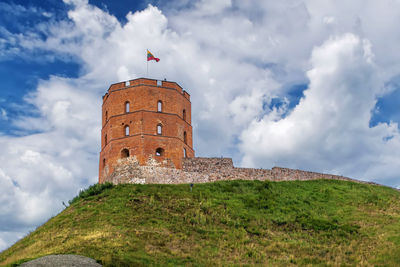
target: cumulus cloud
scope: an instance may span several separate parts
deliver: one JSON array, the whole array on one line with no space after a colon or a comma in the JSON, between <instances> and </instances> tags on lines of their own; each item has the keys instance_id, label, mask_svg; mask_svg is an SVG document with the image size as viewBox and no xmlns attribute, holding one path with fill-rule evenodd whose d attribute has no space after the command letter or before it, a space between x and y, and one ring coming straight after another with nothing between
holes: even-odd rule
<instances>
[{"instance_id":1,"label":"cumulus cloud","mask_svg":"<svg viewBox=\"0 0 400 267\"><path fill-rule=\"evenodd\" d=\"M230 156L244 166L269 167L275 165L336 173L366 179L372 179L396 186L399 161L399 132L397 122L379 123L373 127L369 125L378 97L396 90L386 87L400 72L400 55L388 51L394 51L400 39L397 28L400 18L400 5L388 0L376 1L329 2L292 0L288 1L214 1L202 0L189 3L185 1L173 1L160 8L150 5L143 10L127 13L125 23L121 24L113 15L82 0L64 0L69 9L67 19L40 24L23 33L15 33L0 27L0 57L17 57L27 60L35 60L33 54L42 53L44 60L55 58L80 64L80 75L76 78L51 76L46 80L40 80L36 89L25 96L24 101L35 109L32 114L9 118L9 122L20 132L21 136L0 136L0 177L2 202L0 228L0 249L62 209L62 202L71 198L82 188L97 181L97 171L101 121L101 97L111 83L146 76L146 48L162 60L158 63L149 62L149 77L176 81L191 94L195 151L200 156ZM302 98L291 95L298 84L307 87ZM383 21L377 22L376 12L386 15L378 17Z\"/></svg>"},{"instance_id":2,"label":"cumulus cloud","mask_svg":"<svg viewBox=\"0 0 400 267\"><path fill-rule=\"evenodd\" d=\"M312 69L307 72L310 83L298 105L291 111L290 115L277 121L273 121L267 116L260 120L254 120L248 128L241 134L241 149L244 153L243 164L252 166L280 164L291 167L344 174L354 177L379 180L382 174L395 178L399 170L397 165L391 165L400 158L399 147L400 143L398 127L396 123L387 124L383 123L371 128L369 124L376 101L376 97L382 92L383 84L379 72L373 61L370 42L352 34L345 35L331 38L319 47L314 48L311 59Z\"/></svg>"}]
</instances>

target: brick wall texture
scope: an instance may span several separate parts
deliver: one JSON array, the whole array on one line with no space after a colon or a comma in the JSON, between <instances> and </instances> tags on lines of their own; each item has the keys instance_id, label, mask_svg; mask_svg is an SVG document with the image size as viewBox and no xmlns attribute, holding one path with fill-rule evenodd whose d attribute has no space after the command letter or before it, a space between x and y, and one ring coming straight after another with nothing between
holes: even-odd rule
<instances>
[{"instance_id":1,"label":"brick wall texture","mask_svg":"<svg viewBox=\"0 0 400 267\"><path fill-rule=\"evenodd\" d=\"M231 158L204 158L196 157L183 159L182 169L178 169L164 166L166 165L150 158L146 165L140 165L136 157L131 157L119 160L114 168L114 172L105 178L104 182L108 181L115 184L126 183L155 184L201 183L212 182L224 180L258 180L281 181L304 180L329 179L354 181L361 182L347 177L328 174L305 171L293 169L276 167L269 169L235 168Z\"/></svg>"},{"instance_id":2,"label":"brick wall texture","mask_svg":"<svg viewBox=\"0 0 400 267\"><path fill-rule=\"evenodd\" d=\"M106 177L113 173L115 164L122 158L128 156L135 156L140 165L145 165L150 157L167 167L182 168L182 157L194 157L194 151L192 147L192 136L190 95L180 87L177 83L173 82L140 78L111 85L107 92L103 97L102 114L101 149L99 160L99 182L102 183Z\"/></svg>"}]
</instances>

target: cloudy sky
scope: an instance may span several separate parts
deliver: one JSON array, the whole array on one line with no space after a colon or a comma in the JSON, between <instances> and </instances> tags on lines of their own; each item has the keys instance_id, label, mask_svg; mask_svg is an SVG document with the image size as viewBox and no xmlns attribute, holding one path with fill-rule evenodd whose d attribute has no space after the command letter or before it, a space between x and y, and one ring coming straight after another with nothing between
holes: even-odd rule
<instances>
[{"instance_id":1,"label":"cloudy sky","mask_svg":"<svg viewBox=\"0 0 400 267\"><path fill-rule=\"evenodd\" d=\"M162 61L149 63L149 78L174 80L191 94L195 150L197 156L233 157L236 166L269 168L278 166L338 174L400 188L400 133L398 124L400 120L400 0L286 0L278 1L206 0L140 1L120 0L0 0L0 251L63 209L62 202L67 202L81 189L97 181L98 156L100 149L101 97L112 83L146 76L146 48Z\"/></svg>"}]
</instances>

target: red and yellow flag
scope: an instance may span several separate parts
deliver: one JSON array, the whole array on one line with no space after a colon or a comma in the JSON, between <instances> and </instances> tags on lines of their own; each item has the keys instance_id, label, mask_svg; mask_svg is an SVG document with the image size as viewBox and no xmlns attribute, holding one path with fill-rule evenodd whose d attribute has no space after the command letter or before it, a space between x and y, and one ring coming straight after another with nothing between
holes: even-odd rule
<instances>
[{"instance_id":1,"label":"red and yellow flag","mask_svg":"<svg viewBox=\"0 0 400 267\"><path fill-rule=\"evenodd\" d=\"M161 59L154 57L152 53L148 50L147 51L147 61L154 60L157 62Z\"/></svg>"}]
</instances>

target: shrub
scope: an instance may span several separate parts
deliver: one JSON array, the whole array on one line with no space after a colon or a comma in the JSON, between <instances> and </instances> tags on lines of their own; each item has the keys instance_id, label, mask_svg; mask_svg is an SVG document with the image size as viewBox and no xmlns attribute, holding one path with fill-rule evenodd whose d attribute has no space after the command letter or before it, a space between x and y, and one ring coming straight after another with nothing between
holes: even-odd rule
<instances>
[{"instance_id":1,"label":"shrub","mask_svg":"<svg viewBox=\"0 0 400 267\"><path fill-rule=\"evenodd\" d=\"M108 182L107 182L103 184L94 184L90 186L86 189L79 192L78 196L75 197L71 200L69 202L70 205L81 199L84 199L90 196L98 195L99 194L105 190L114 186L112 183Z\"/></svg>"}]
</instances>

